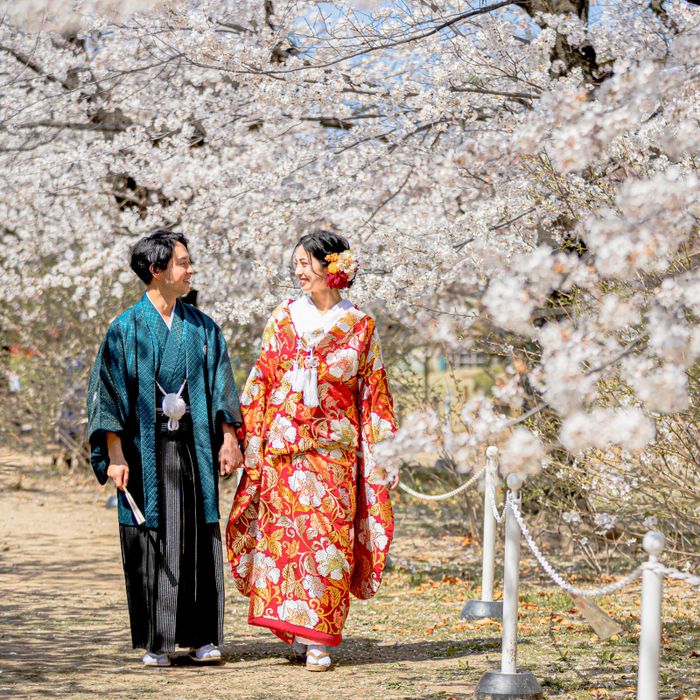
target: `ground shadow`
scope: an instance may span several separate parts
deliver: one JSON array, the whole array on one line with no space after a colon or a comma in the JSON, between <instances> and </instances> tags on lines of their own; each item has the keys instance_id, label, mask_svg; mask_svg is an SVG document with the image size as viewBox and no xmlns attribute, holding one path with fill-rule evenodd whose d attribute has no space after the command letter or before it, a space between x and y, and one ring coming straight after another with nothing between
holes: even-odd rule
<instances>
[{"instance_id":1,"label":"ground shadow","mask_svg":"<svg viewBox=\"0 0 700 700\"><path fill-rule=\"evenodd\" d=\"M464 657L500 651L501 638L464 639L418 642L396 642L392 644L383 644L376 639L361 637L349 637L338 647L331 651L334 662L347 666L355 666L394 663L404 661L414 662ZM224 648L225 659L229 662L287 658L289 652L289 646L281 642L253 639L227 642ZM528 644L528 640L523 639L521 643Z\"/></svg>"}]
</instances>

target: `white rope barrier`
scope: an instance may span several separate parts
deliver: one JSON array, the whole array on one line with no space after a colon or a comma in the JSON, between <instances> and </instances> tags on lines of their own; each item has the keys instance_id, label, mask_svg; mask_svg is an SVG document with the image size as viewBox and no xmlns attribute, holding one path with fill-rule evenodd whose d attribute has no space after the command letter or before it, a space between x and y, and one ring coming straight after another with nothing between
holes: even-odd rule
<instances>
[{"instance_id":1,"label":"white rope barrier","mask_svg":"<svg viewBox=\"0 0 700 700\"><path fill-rule=\"evenodd\" d=\"M489 491L486 496L488 503L488 507L490 507L494 520L499 524L503 523L506 515L506 510L508 506L506 501L503 506L502 512L499 514L497 506L494 499L494 493L491 491Z\"/></svg>"},{"instance_id":2,"label":"white rope barrier","mask_svg":"<svg viewBox=\"0 0 700 700\"><path fill-rule=\"evenodd\" d=\"M541 687L532 673L517 668L517 634L520 540L521 534L538 563L554 583L570 595L593 598L618 592L642 576L637 700L658 700L662 619L661 613L663 581L667 579L677 580L694 587L700 587L700 576L661 564L657 559L664 547L663 534L651 531L645 536L643 545L650 558L619 580L599 588L581 589L568 582L551 564L531 535L520 508L520 491L525 478L515 473L508 475L508 492L500 514L496 501L498 448L491 446L487 449L487 464L462 485L447 493L435 495L423 494L401 483L399 487L411 496L426 501L441 501L454 497L471 486L486 472L484 480L484 514L482 582L482 600L468 600L462 611L462 617L468 619L502 617L501 669L488 671L482 675L475 691L478 697L507 695L532 700L541 697ZM505 521L505 541L503 592L503 602L493 602L493 580L495 561L495 527Z\"/></svg>"},{"instance_id":3,"label":"white rope barrier","mask_svg":"<svg viewBox=\"0 0 700 700\"><path fill-rule=\"evenodd\" d=\"M645 570L649 570L664 577L682 581L694 587L700 586L700 577L677 569L665 566L657 562L645 562L621 579L606 586L595 589L579 589L567 582L553 567L534 540L515 500L508 494L506 504L512 511L529 548L543 569L558 586L569 593L583 597L597 597L610 594L622 589L640 577Z\"/></svg>"},{"instance_id":4,"label":"white rope barrier","mask_svg":"<svg viewBox=\"0 0 700 700\"><path fill-rule=\"evenodd\" d=\"M494 518L489 504L494 501L498 482L498 449L494 446L489 446L486 451L486 464L483 485L484 497L483 514L481 600L471 599L466 601L461 613L461 618L470 620L479 619L502 619L502 601L494 601L494 587L495 571L497 518Z\"/></svg>"},{"instance_id":5,"label":"white rope barrier","mask_svg":"<svg viewBox=\"0 0 700 700\"><path fill-rule=\"evenodd\" d=\"M468 481L451 491L443 494L433 495L420 493L409 487L401 482L399 482L399 488L415 498L428 501L439 501L446 500L455 496L464 491L475 483L482 475L485 471L487 467L484 467L471 477Z\"/></svg>"},{"instance_id":6,"label":"white rope barrier","mask_svg":"<svg viewBox=\"0 0 700 700\"><path fill-rule=\"evenodd\" d=\"M621 579L606 586L595 589L580 589L570 584L554 569L532 537L515 500L509 492L505 505L511 509L528 546L539 563L555 584L567 592L578 596L592 598L610 594L620 590L634 581L640 576L645 565L641 565Z\"/></svg>"},{"instance_id":7,"label":"white rope barrier","mask_svg":"<svg viewBox=\"0 0 700 700\"><path fill-rule=\"evenodd\" d=\"M683 581L691 586L696 587L700 587L700 576L695 575L670 567L665 566L657 562L648 562L642 565L643 569L652 571L666 578Z\"/></svg>"}]
</instances>

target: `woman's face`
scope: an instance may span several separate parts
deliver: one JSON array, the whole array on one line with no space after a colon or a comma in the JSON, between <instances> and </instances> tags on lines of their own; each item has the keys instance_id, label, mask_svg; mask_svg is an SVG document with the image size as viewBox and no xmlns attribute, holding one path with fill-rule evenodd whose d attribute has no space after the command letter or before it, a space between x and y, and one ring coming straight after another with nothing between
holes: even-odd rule
<instances>
[{"instance_id":1,"label":"woman's face","mask_svg":"<svg viewBox=\"0 0 700 700\"><path fill-rule=\"evenodd\" d=\"M327 268L318 260L301 246L298 246L295 251L293 259L294 269L294 274L300 282L301 288L304 293L309 293L320 292L328 289L326 282Z\"/></svg>"}]
</instances>

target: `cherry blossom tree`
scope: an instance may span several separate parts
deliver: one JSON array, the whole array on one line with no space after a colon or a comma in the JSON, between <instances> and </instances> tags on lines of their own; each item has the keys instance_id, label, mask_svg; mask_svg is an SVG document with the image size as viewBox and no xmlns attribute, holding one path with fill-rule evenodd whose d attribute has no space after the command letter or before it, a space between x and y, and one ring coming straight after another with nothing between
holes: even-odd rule
<instances>
[{"instance_id":1,"label":"cherry blossom tree","mask_svg":"<svg viewBox=\"0 0 700 700\"><path fill-rule=\"evenodd\" d=\"M690 464L697 475L697 358L700 353L698 248L700 7L685 0L631 0L606 4L585 0L519 0L437 3L423 1L328 3L263 0L112 4L105 2L15 2L0 27L0 146L3 289L1 326L46 353L46 366L67 355L87 362L108 320L138 292L124 261L135 238L162 225L183 230L192 238L201 302L223 324L243 358L253 346L262 318L293 286L288 274L290 247L299 234L318 224L346 233L360 253L362 267L353 299L383 317L388 355L433 342L449 352L470 347L497 358L507 368L491 393L471 397L459 410L465 427L454 444L458 459L470 459L489 442L503 443L503 468L535 472L548 460L547 479L564 473L557 497L565 505L573 479L602 467L631 484L629 472L656 464L678 434L686 435L686 449L676 450L670 480ZM407 435L437 423L420 412L405 420Z\"/></svg>"}]
</instances>

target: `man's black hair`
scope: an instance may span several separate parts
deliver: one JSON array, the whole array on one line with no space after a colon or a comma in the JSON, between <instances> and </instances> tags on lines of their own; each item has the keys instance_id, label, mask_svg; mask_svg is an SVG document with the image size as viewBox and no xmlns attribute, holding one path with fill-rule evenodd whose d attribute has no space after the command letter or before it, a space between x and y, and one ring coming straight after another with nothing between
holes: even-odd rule
<instances>
[{"instance_id":1,"label":"man's black hair","mask_svg":"<svg viewBox=\"0 0 700 700\"><path fill-rule=\"evenodd\" d=\"M151 267L157 272L165 270L171 260L176 243L180 243L188 249L188 240L182 233L164 230L156 230L136 243L132 249L130 265L132 269L146 285L150 284L153 278Z\"/></svg>"}]
</instances>

